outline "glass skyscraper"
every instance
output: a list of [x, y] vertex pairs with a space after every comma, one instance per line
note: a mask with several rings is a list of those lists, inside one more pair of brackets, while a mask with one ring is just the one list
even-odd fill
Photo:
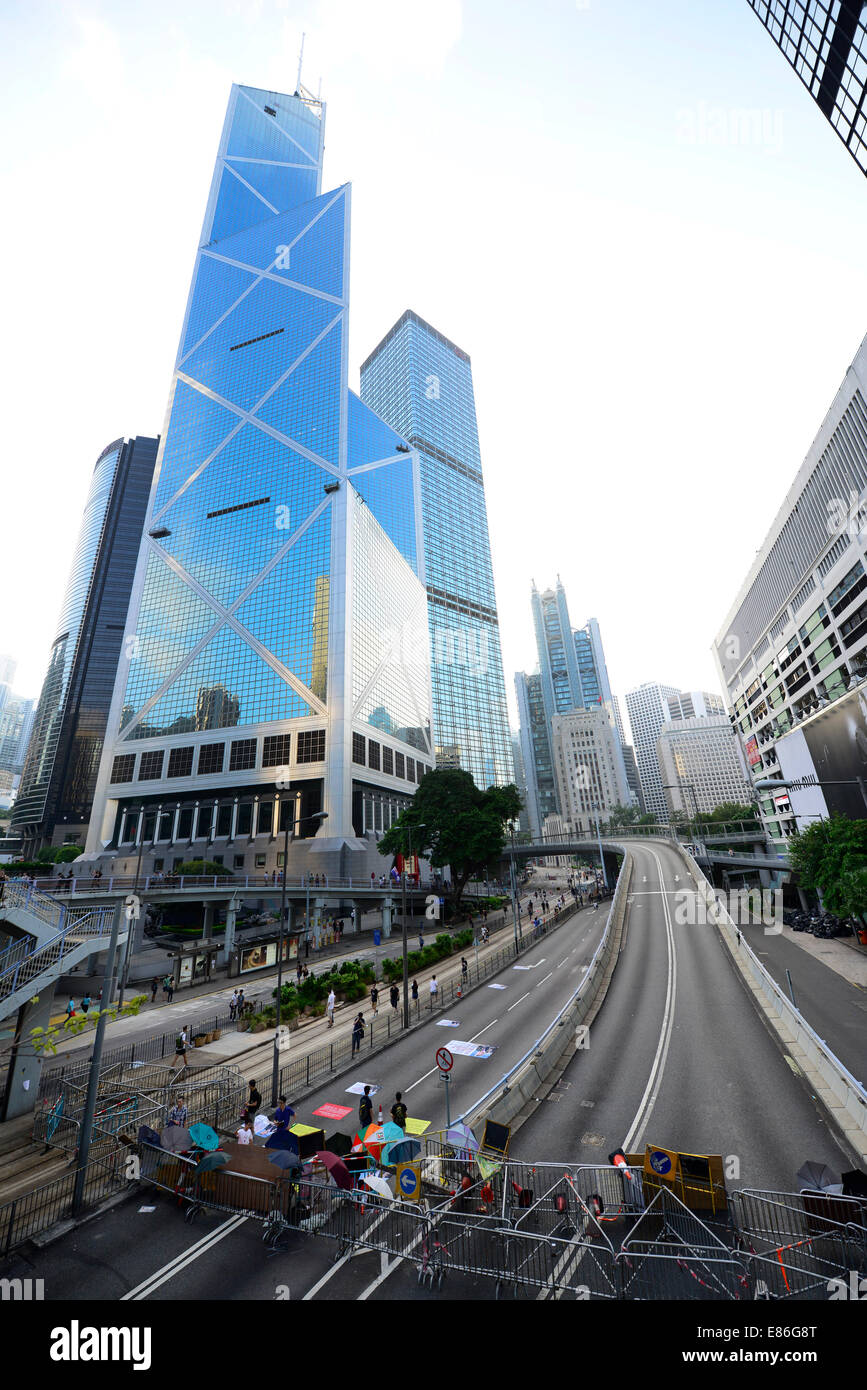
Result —
[[418, 453], [420, 468], [422, 539], [430, 634], [434, 721], [437, 765], [467, 769], [479, 787], [512, 783], [514, 776], [470, 358], [468, 354], [412, 311], [406, 311], [361, 366], [361, 398], [389, 422]]
[[381, 831], [408, 802], [420, 777], [433, 764], [425, 593], [420, 578], [419, 457], [346, 386], [350, 186], [321, 192], [324, 105], [302, 89], [292, 96], [233, 86], [195, 264], [131, 605], [125, 656], [119, 670], [89, 849], [122, 855], [142, 843], [154, 868], [204, 856], [248, 872], [276, 865], [279, 829], [295, 824], [300, 841], [315, 835], [310, 815], [327, 813], [314, 846], [296, 846], [292, 857], [333, 852], [370, 850], [365, 832]]
[[28, 855], [51, 843], [83, 843], [92, 807], [114, 685], [159, 440], [142, 436], [130, 441], [116, 440], [103, 450], [95, 465], [64, 600], [33, 725], [11, 821]]

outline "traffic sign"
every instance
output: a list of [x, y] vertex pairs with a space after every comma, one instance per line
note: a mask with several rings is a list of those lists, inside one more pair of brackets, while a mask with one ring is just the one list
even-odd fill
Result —
[[444, 1072], [448, 1072], [452, 1069], [453, 1063], [453, 1057], [450, 1051], [444, 1047], [440, 1047], [436, 1053], [436, 1065]]

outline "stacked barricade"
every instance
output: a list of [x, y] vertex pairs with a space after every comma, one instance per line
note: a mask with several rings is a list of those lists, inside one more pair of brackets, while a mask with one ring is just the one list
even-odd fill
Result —
[[827, 1295], [830, 1282], [855, 1271], [861, 1276], [867, 1275], [867, 1202], [855, 1198], [817, 1193], [783, 1194], [747, 1189], [731, 1195], [740, 1250], [748, 1260], [758, 1296], [785, 1299]]

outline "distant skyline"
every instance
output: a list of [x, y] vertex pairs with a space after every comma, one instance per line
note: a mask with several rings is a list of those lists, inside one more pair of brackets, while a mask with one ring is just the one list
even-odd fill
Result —
[[562, 579], [576, 615], [599, 619], [615, 693], [655, 680], [687, 690], [719, 687], [709, 647], [867, 329], [867, 267], [862, 253], [866, 182], [744, 0], [699, 7], [682, 0], [522, 4], [344, 0], [155, 0], [149, 7], [37, 0], [0, 17], [6, 220], [1, 234], [8, 275], [4, 340], [4, 566], [8, 587], [0, 643], [17, 661], [16, 691], [35, 697], [42, 685], [93, 466], [110, 439], [159, 432], [222, 114], [232, 81], [293, 90], [302, 31], [306, 33], [303, 80], [327, 101], [325, 184], [354, 184], [350, 385], [357, 390], [359, 365], [405, 308], [416, 310], [472, 356], [510, 718], [517, 725], [511, 674], [536, 660], [528, 594]]

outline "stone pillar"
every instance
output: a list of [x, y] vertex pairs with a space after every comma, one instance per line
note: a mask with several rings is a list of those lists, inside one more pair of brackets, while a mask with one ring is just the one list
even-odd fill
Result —
[[217, 958], [217, 963], [228, 965], [234, 948], [236, 920], [237, 907], [234, 898], [226, 905], [226, 924], [223, 944]]
[[31, 1030], [36, 1027], [48, 1028], [54, 1002], [55, 986], [50, 985], [40, 993], [37, 1003], [28, 1002], [19, 1010], [15, 1020], [15, 1026], [20, 1029], [20, 1042], [18, 1051], [10, 1057], [5, 1093], [0, 1111], [3, 1120], [10, 1120], [35, 1109], [42, 1067], [42, 1057], [38, 1054], [34, 1055], [30, 1035]]
[[389, 939], [392, 931], [392, 899], [389, 897], [383, 900], [381, 909], [382, 913], [382, 933], [384, 939]]
[[214, 911], [212, 902], [208, 901], [203, 903], [203, 938], [207, 941], [212, 938]]
[[315, 897], [313, 901], [312, 913], [314, 928], [314, 945], [317, 950], [320, 946], [321, 934], [321, 920], [325, 912], [327, 900], [321, 897]]

